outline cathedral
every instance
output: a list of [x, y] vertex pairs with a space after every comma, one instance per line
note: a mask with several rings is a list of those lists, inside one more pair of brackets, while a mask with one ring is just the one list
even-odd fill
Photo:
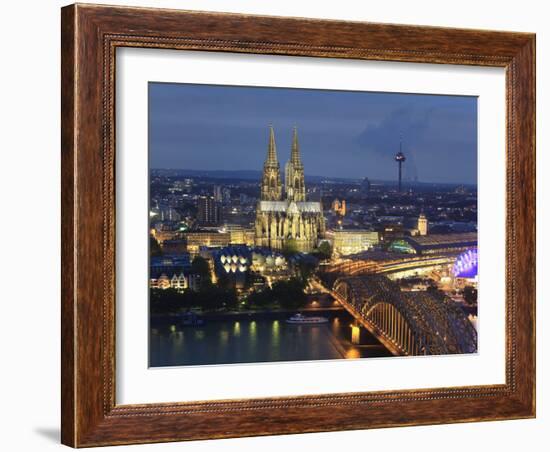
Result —
[[325, 220], [323, 214], [321, 202], [307, 201], [304, 174], [304, 168], [301, 161], [296, 127], [294, 128], [290, 161], [285, 164], [285, 176], [284, 191], [281, 177], [280, 166], [278, 161], [273, 128], [270, 126], [267, 157], [263, 169], [260, 199], [257, 205], [255, 227], [255, 245], [278, 250], [282, 250], [290, 239], [296, 245], [296, 249], [301, 252], [311, 252], [317, 245], [318, 239], [324, 236], [325, 230]]

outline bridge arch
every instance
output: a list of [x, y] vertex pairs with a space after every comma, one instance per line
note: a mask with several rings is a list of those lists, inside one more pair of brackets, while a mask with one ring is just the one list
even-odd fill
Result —
[[333, 285], [333, 291], [351, 307], [379, 337], [389, 342], [401, 353], [407, 355], [427, 355], [469, 353], [477, 351], [477, 333], [461, 309], [446, 297], [423, 292], [402, 292], [397, 284], [382, 275], [364, 275], [360, 276], [338, 278]]

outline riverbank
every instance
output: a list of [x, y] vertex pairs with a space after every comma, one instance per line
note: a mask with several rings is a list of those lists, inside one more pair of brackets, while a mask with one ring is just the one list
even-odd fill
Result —
[[[217, 311], [195, 312], [197, 315], [206, 320], [243, 320], [266, 319], [273, 319], [280, 320], [288, 318], [297, 312], [319, 315], [330, 318], [336, 316], [349, 315], [343, 307], [338, 306], [332, 307], [309, 307], [297, 310], [285, 309], [281, 309], [265, 311], [252, 310], [238, 311]], [[150, 319], [152, 325], [158, 325], [170, 323], [179, 322], [181, 318], [182, 313], [172, 313], [170, 314], [151, 314]]]

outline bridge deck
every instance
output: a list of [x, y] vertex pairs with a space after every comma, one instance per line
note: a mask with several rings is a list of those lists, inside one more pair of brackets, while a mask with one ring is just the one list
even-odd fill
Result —
[[349, 303], [335, 291], [328, 289], [318, 282], [316, 280], [313, 284], [323, 291], [328, 293], [339, 303], [356, 319], [358, 323], [366, 329], [395, 356], [405, 356], [406, 354], [391, 341], [388, 339], [382, 331], [369, 321]]

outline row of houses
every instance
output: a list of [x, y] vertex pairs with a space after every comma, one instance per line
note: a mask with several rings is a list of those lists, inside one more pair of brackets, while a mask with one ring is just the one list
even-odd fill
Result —
[[184, 254], [159, 256], [151, 257], [150, 266], [149, 283], [150, 289], [166, 289], [170, 288], [182, 291], [186, 289], [198, 290], [200, 283], [200, 276], [195, 274], [190, 273], [191, 269], [191, 262], [189, 254], [185, 253]]
[[182, 291], [186, 289], [190, 289], [196, 291], [200, 288], [200, 276], [195, 274], [190, 274], [186, 275], [183, 273], [178, 274], [173, 272], [170, 277], [170, 273], [163, 273], [157, 276], [150, 276], [150, 289], [175, 289], [179, 291]]

